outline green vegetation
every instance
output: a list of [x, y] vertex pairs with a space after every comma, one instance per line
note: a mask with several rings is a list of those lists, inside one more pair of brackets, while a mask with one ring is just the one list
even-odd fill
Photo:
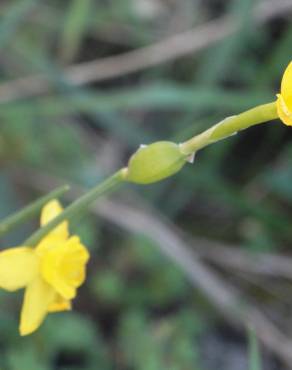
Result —
[[[156, 184], [143, 186], [129, 185], [111, 197], [109, 202], [100, 201], [88, 215], [79, 215], [70, 229], [78, 233], [91, 252], [87, 282], [81, 287], [72, 312], [51, 315], [37, 333], [25, 338], [19, 337], [17, 327], [21, 296], [0, 291], [0, 370], [92, 370], [96, 369], [147, 370], [261, 370], [286, 369], [289, 357], [287, 313], [291, 308], [291, 274], [289, 267], [291, 242], [292, 158], [291, 130], [277, 120], [271, 124], [259, 126], [210, 146], [198, 153], [193, 164], [188, 164], [175, 176]], [[85, 0], [49, 1], [14, 0], [1, 2], [0, 9], [0, 166], [0, 217], [4, 218], [60, 185], [70, 183], [72, 190], [61, 197], [64, 204], [77, 198], [81, 191], [94, 185], [126, 164], [129, 157], [140, 145], [162, 140], [182, 142], [226, 117], [275, 99], [282, 73], [291, 58], [292, 27], [287, 17], [288, 9], [281, 12], [281, 0], [275, 9], [270, 8], [269, 19], [255, 1], [238, 0], [197, 2], [193, 0], [177, 1], [130, 0], [118, 1]], [[123, 53], [135, 61], [135, 51], [192, 28], [206, 26], [215, 18], [224, 19], [230, 30], [203, 48], [149, 67], [138, 67], [129, 73], [123, 72]], [[259, 353], [257, 338], [266, 336], [263, 329], [246, 332], [246, 325], [257, 323], [258, 317], [254, 311], [253, 322], [240, 314], [212, 299], [207, 281], [202, 285], [196, 265], [184, 265], [181, 258], [185, 245], [226, 290], [235, 294], [243, 311], [252, 302], [253, 308], [268, 317], [265, 324], [277, 325], [281, 342], [274, 331], [262, 347], [265, 353]], [[37, 229], [38, 221], [34, 220], [0, 239], [1, 248], [19, 245]], [[84, 63], [110, 57], [116, 58], [96, 65], [95, 76], [86, 79], [90, 66]], [[230, 28], [226, 15], [234, 17], [236, 28]], [[170, 245], [176, 242], [169, 230], [177, 235], [179, 245], [171, 250]], [[196, 32], [197, 38], [207, 38], [205, 33]], [[79, 65], [79, 70], [71, 70], [72, 65]], [[218, 24], [218, 34], [225, 28]], [[261, 15], [254, 19], [254, 11]]]

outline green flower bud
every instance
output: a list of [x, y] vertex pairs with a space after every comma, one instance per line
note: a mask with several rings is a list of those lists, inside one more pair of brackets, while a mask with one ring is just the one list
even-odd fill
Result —
[[136, 153], [133, 154], [129, 161], [126, 180], [134, 183], [143, 184], [147, 184], [159, 181], [172, 175], [179, 171], [183, 167], [187, 160], [187, 156], [180, 151], [180, 146], [172, 142], [165, 141], [161, 141], [145, 146], [141, 146]]

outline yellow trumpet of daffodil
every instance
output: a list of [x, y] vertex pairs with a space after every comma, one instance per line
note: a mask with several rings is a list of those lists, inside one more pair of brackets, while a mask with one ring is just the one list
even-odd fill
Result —
[[[27, 335], [35, 331], [41, 324], [48, 313], [62, 311], [71, 309], [71, 301], [76, 295], [76, 290], [85, 281], [85, 276], [86, 264], [89, 258], [89, 254], [86, 248], [81, 243], [78, 236], [69, 236], [68, 226], [68, 222], [66, 221], [59, 225], [43, 238], [39, 244], [34, 248], [24, 246], [11, 248], [0, 253], [0, 287], [8, 291], [15, 291], [22, 288], [25, 288], [24, 300], [22, 309], [19, 329], [21, 335]], [[56, 200], [51, 201], [43, 208], [41, 216], [41, 225], [43, 226], [63, 211], [60, 203]]]
[[292, 62], [290, 62], [283, 75], [282, 81], [281, 84], [281, 90], [280, 94], [277, 94], [277, 110], [279, 117], [282, 121], [283, 123], [287, 125], [292, 126]]

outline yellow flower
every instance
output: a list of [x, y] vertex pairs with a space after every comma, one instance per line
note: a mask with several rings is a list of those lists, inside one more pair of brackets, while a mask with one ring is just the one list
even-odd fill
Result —
[[[89, 254], [87, 250], [81, 243], [77, 236], [69, 236], [68, 227], [68, 222], [65, 221], [59, 225], [45, 237], [41, 241], [35, 249], [25, 246], [13, 248], [0, 252], [0, 288], [10, 291], [14, 291], [25, 287], [24, 301], [22, 309], [19, 329], [21, 335], [26, 335], [31, 333], [39, 327], [48, 313], [71, 309], [71, 301], [76, 295], [76, 290], [85, 281], [85, 272], [86, 264], [89, 258]], [[43, 208], [41, 216], [41, 225], [43, 226], [63, 211], [60, 203], [56, 200], [51, 201]]]
[[287, 125], [292, 126], [292, 62], [290, 62], [284, 73], [281, 84], [281, 93], [277, 95], [277, 109], [279, 117], [282, 121], [283, 123]]

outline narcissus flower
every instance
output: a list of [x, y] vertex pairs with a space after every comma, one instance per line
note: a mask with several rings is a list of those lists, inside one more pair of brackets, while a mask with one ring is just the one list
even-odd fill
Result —
[[281, 93], [277, 95], [277, 109], [279, 117], [282, 121], [283, 123], [287, 125], [292, 126], [292, 62], [290, 62], [284, 73], [281, 84]]
[[[89, 254], [86, 248], [81, 243], [77, 236], [69, 236], [68, 227], [68, 222], [64, 221], [40, 241], [36, 248], [32, 248], [24, 246], [8, 249], [0, 253], [0, 288], [10, 291], [15, 291], [22, 288], [25, 288], [24, 300], [22, 309], [19, 329], [21, 335], [26, 335], [35, 331], [41, 324], [48, 313], [67, 310], [71, 310], [71, 301], [76, 295], [76, 290], [85, 281], [85, 274], [86, 264], [89, 258]], [[60, 203], [56, 200], [51, 201], [43, 208], [41, 216], [41, 225], [44, 225], [63, 211]]]

